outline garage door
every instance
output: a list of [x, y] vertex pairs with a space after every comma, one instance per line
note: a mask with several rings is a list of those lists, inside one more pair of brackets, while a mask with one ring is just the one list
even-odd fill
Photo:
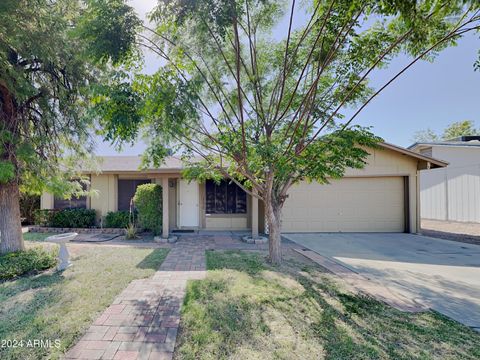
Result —
[[370, 178], [345, 178], [333, 181], [327, 185], [321, 185], [315, 182], [311, 183], [302, 183], [294, 186], [290, 191], [289, 196], [284, 206], [282, 230], [286, 232], [403, 232], [405, 227], [404, 193], [404, 182], [403, 177], [372, 177]]

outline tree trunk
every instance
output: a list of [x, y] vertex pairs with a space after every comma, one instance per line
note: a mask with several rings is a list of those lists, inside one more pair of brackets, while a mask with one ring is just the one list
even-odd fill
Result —
[[24, 250], [24, 245], [21, 226], [19, 199], [19, 185], [14, 181], [6, 184], [0, 184], [0, 253], [2, 254], [20, 250]]
[[269, 199], [268, 199], [265, 204], [266, 215], [267, 219], [269, 234], [269, 259], [272, 264], [280, 264], [282, 260], [281, 243], [281, 212], [282, 208], [281, 205]]

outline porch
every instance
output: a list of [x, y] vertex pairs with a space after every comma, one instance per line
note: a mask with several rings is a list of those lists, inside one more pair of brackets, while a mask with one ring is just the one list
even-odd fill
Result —
[[162, 176], [151, 180], [169, 191], [163, 191], [162, 205], [163, 209], [162, 220], [162, 237], [167, 238], [172, 233], [195, 233], [201, 235], [207, 235], [222, 234], [226, 235], [237, 234], [250, 235], [255, 238], [259, 236], [259, 232], [264, 228], [263, 222], [258, 221], [263, 218], [263, 209], [257, 198], [248, 194], [235, 184], [223, 180], [219, 185], [209, 181], [202, 183], [186, 180], [179, 177]]

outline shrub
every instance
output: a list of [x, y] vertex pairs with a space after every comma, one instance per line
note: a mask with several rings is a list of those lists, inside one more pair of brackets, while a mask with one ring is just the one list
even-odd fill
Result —
[[36, 210], [34, 213], [34, 224], [40, 226], [52, 226], [49, 224], [51, 224], [53, 216], [56, 211], [57, 210], [47, 209], [44, 209], [40, 210]]
[[104, 227], [109, 228], [125, 228], [129, 225], [130, 221], [130, 215], [129, 211], [117, 211], [115, 212], [108, 212], [106, 216], [105, 217]]
[[138, 230], [136, 226], [132, 223], [131, 223], [127, 225], [125, 229], [125, 238], [128, 240], [132, 240], [137, 239], [139, 238], [138, 234]]
[[42, 226], [58, 227], [65, 228], [87, 228], [95, 225], [96, 213], [94, 209], [65, 209], [63, 210], [37, 210], [35, 214], [35, 224]]
[[57, 263], [57, 256], [58, 250], [52, 250], [48, 251], [39, 246], [25, 251], [14, 252], [0, 256], [0, 281], [8, 280], [26, 274], [33, 274], [54, 267]]
[[138, 212], [138, 220], [139, 226], [147, 230], [153, 231], [155, 235], [160, 234], [162, 229], [162, 186], [155, 184], [145, 184], [138, 186], [134, 198], [135, 205]]

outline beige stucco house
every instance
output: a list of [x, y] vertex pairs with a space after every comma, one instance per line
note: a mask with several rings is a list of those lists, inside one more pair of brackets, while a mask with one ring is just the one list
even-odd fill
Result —
[[[370, 149], [366, 168], [359, 170], [349, 168], [344, 178], [325, 185], [304, 182], [294, 185], [284, 206], [282, 228], [283, 232], [416, 232], [419, 224], [419, 169], [445, 167], [448, 163], [383, 142], [379, 149]], [[106, 156], [101, 159], [101, 167], [97, 172], [85, 171], [90, 177], [90, 186], [98, 195], [68, 202], [46, 193], [41, 196], [41, 209], [73, 206], [96, 209], [99, 222], [109, 211], [128, 210], [129, 202], [139, 184], [150, 182], [161, 184], [165, 190], [163, 200], [163, 220], [163, 236], [167, 237], [170, 231], [186, 229], [233, 230], [250, 230], [254, 236], [264, 231], [264, 213], [261, 201], [247, 194], [235, 184], [226, 181], [219, 184], [209, 181], [203, 183], [189, 182], [181, 178], [182, 162], [172, 156], [159, 168], [139, 171], [141, 158], [136, 156]]]

